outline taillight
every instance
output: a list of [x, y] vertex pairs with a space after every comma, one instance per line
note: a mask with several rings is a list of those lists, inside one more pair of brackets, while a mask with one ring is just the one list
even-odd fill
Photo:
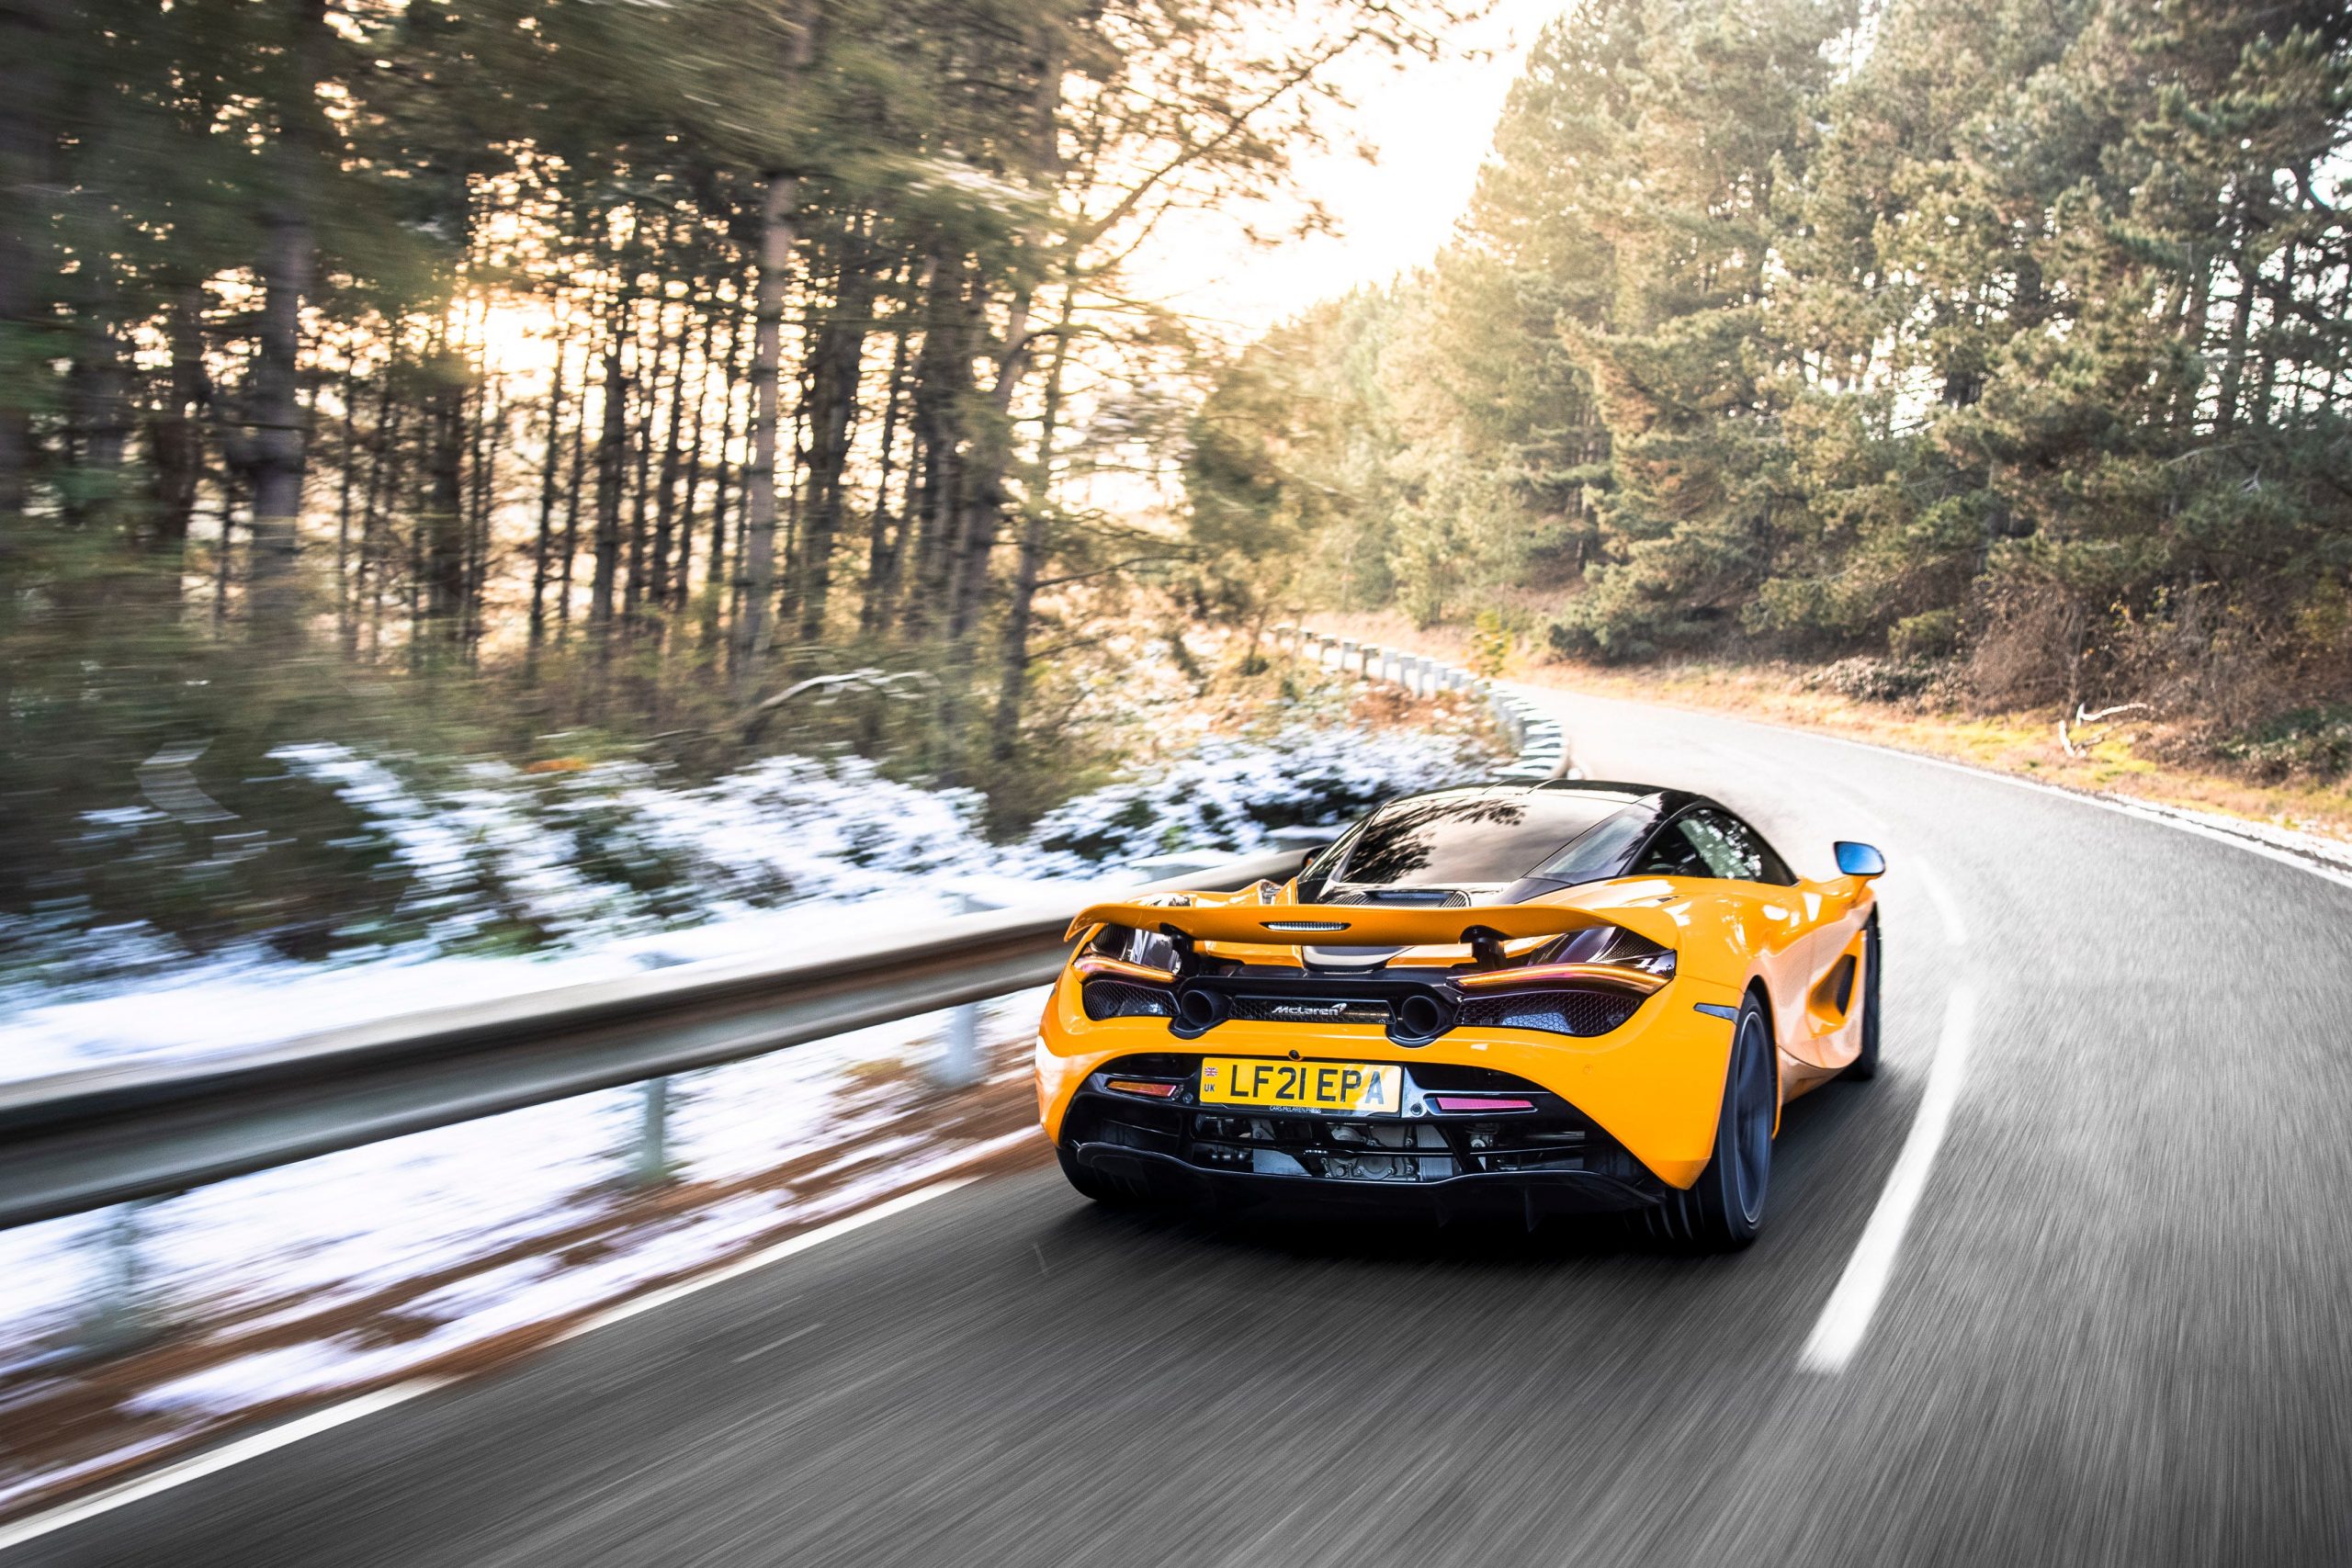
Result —
[[1558, 987], [1564, 985], [1598, 985], [1646, 996], [1664, 987], [1671, 976], [1670, 963], [1664, 975], [1628, 964], [1579, 963], [1534, 964], [1452, 976], [1453, 984], [1468, 990], [1482, 991], [1527, 987]]
[[1674, 952], [1623, 928], [1602, 925], [1573, 932], [1526, 955], [1528, 962], [1483, 967], [1449, 976], [1453, 985], [1473, 993], [1531, 987], [1604, 988], [1645, 997], [1663, 987], [1677, 972]]
[[1080, 976], [1118, 978], [1143, 984], [1172, 985], [1177, 977], [1173, 970], [1090, 952], [1080, 954], [1074, 965]]
[[1182, 1086], [1178, 1083], [1113, 1077], [1104, 1080], [1104, 1087], [1114, 1091], [1159, 1099], [1172, 1099], [1178, 1094]]

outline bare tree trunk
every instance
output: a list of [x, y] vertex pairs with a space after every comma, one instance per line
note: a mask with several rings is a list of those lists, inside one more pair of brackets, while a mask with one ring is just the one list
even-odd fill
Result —
[[1010, 401], [1029, 358], [1027, 322], [1033, 290], [1023, 284], [1012, 300], [1002, 342], [998, 350], [998, 372], [984, 419], [966, 470], [964, 512], [956, 531], [956, 546], [949, 574], [947, 634], [951, 642], [962, 643], [973, 630], [985, 592], [989, 564], [1011, 495], [1006, 480], [1013, 446]]
[[592, 316], [583, 347], [582, 368], [582, 383], [580, 403], [572, 417], [569, 472], [565, 496], [565, 517], [558, 592], [558, 645], [568, 644], [573, 608], [574, 570], [578, 556], [582, 503], [586, 460], [586, 405], [594, 345], [594, 323]]
[[396, 390], [400, 364], [397, 339], [384, 367], [362, 515], [359, 557], [359, 589], [368, 597], [368, 651], [371, 661], [380, 657], [385, 570], [384, 517], [389, 485], [395, 471], [399, 429]]
[[343, 409], [342, 432], [338, 468], [338, 512], [335, 574], [338, 645], [346, 660], [354, 654], [356, 643], [356, 618], [351, 567], [356, 483], [358, 467], [357, 406], [360, 388], [356, 355], [347, 343], [341, 388]]
[[[975, 625], [985, 592], [989, 563], [1010, 497], [1006, 475], [1012, 457], [1012, 402], [1033, 354], [1028, 321], [1036, 282], [1025, 276], [1015, 285], [1000, 344], [995, 351], [996, 378], [965, 479], [965, 513], [958, 530], [960, 545], [951, 581], [948, 633], [951, 642], [964, 643]], [[1054, 188], [1061, 168], [1057, 132], [1062, 78], [1058, 30], [1048, 29], [1048, 44], [1037, 64], [1024, 138], [1029, 172], [1039, 188]], [[1032, 236], [1033, 249], [1043, 236]]]
[[558, 330], [557, 355], [551, 373], [542, 455], [543, 466], [534, 550], [532, 588], [527, 627], [526, 673], [534, 670], [546, 636], [545, 599], [549, 579], [554, 518], [560, 489], [564, 361], [569, 346], [569, 321]]
[[156, 575], [169, 580], [158, 588], [163, 596], [175, 602], [180, 597], [187, 543], [202, 478], [202, 412], [209, 402], [210, 384], [205, 365], [202, 329], [203, 291], [200, 284], [189, 282], [172, 288], [166, 310], [170, 367], [164, 408], [150, 424], [149, 447], [153, 473], [153, 511], [150, 547], [159, 558]]
[[438, 652], [422, 644], [454, 644], [461, 638], [467, 572], [464, 474], [469, 375], [462, 351], [452, 341], [447, 310], [437, 328], [438, 344], [426, 364], [430, 388], [426, 431], [426, 497], [417, 525], [422, 581], [420, 646], [412, 650], [413, 660]]
[[1046, 386], [1035, 479], [1029, 488], [1012, 592], [1003, 630], [998, 700], [990, 728], [990, 757], [1000, 764], [1012, 761], [1018, 747], [1021, 715], [1027, 690], [1028, 646], [1035, 599], [1049, 546], [1053, 506], [1054, 444], [1057, 428], [1077, 295], [1076, 282], [1066, 281], [1056, 344]]
[[274, 149], [264, 221], [266, 235], [260, 265], [264, 290], [247, 416], [253, 425], [251, 614], [257, 626], [274, 636], [293, 633], [299, 610], [299, 585], [295, 576], [307, 444], [299, 396], [301, 302], [312, 293], [316, 260], [312, 211], [316, 174], [323, 136], [315, 96], [326, 45], [325, 0], [291, 0], [291, 63], [293, 71]]
[[0, 7], [0, 567], [14, 551], [17, 530], [28, 501], [33, 413], [45, 327], [40, 307], [41, 290], [52, 269], [41, 243], [62, 77], [62, 39], [73, 18], [67, 0], [10, 0]]
[[233, 475], [222, 488], [211, 619], [217, 629], [225, 626], [233, 578], [232, 558], [234, 512], [239, 498]]
[[819, 334], [808, 356], [811, 366], [808, 390], [808, 473], [799, 554], [798, 637], [804, 644], [820, 641], [829, 605], [832, 555], [844, 509], [843, 478], [861, 386], [864, 345], [874, 300], [876, 280], [859, 251], [861, 239], [854, 232], [844, 240], [852, 249], [842, 268], [831, 318]]
[[905, 537], [904, 523], [892, 534], [888, 502], [896, 434], [900, 414], [909, 353], [908, 323], [902, 320], [897, 333], [879, 448], [879, 470], [873, 510], [870, 517], [866, 575], [860, 609], [860, 631], [869, 636], [888, 624], [896, 584], [897, 567]]
[[767, 646], [769, 605], [775, 591], [777, 456], [783, 307], [795, 242], [795, 214], [799, 181], [796, 175], [775, 173], [767, 177], [763, 189], [761, 256], [756, 298], [757, 319], [752, 367], [752, 399], [750, 460], [745, 476], [748, 506], [746, 546], [742, 566], [743, 601], [736, 620], [730, 652], [733, 676], [739, 693], [748, 691], [755, 680], [757, 660]]
[[626, 472], [628, 381], [623, 369], [622, 350], [631, 310], [631, 284], [624, 284], [608, 321], [605, 349], [601, 435], [597, 457], [596, 513], [588, 626], [603, 658], [611, 637], [614, 617], [616, 580], [619, 563], [622, 491]]
[[716, 321], [715, 315], [706, 314], [696, 355], [696, 370], [677, 521], [678, 554], [669, 598], [671, 614], [683, 616], [688, 604], [698, 495], [704, 458], [703, 445]]
[[744, 340], [740, 285], [730, 302], [729, 344], [721, 392], [720, 417], [706, 581], [706, 604], [701, 632], [704, 647], [715, 649], [718, 642], [721, 617], [727, 607], [729, 513], [729, 479], [733, 470], [731, 450], [735, 436], [736, 389], [739, 382]]
[[464, 620], [465, 649], [469, 662], [479, 662], [480, 647], [486, 631], [486, 587], [491, 568], [498, 460], [504, 446], [505, 416], [501, 378], [486, 373], [482, 379], [476, 421], [472, 476], [472, 513], [469, 535]]
[[637, 336], [638, 383], [640, 392], [635, 425], [634, 464], [628, 557], [628, 580], [624, 596], [623, 625], [631, 638], [645, 630], [647, 606], [654, 601], [656, 585], [649, 582], [649, 521], [652, 493], [652, 459], [661, 404], [662, 376], [671, 344], [667, 327], [669, 313], [665, 280], [656, 272], [652, 316], [653, 357], [650, 369], [645, 367], [643, 333]]
[[911, 427], [922, 457], [920, 502], [905, 525], [916, 529], [911, 591], [906, 597], [903, 613], [906, 635], [917, 640], [930, 635], [941, 621], [953, 555], [953, 530], [962, 512], [961, 449], [964, 425], [972, 393], [971, 346], [980, 306], [971, 296], [967, 267], [961, 257], [949, 258], [934, 254], [929, 271], [933, 282], [926, 306], [924, 338], [913, 383]]
[[2236, 426], [2253, 299], [2256, 282], [2253, 268], [2242, 253], [2232, 263], [2239, 283], [2218, 388], [2215, 426], [2216, 434], [2227, 436]]
[[670, 392], [655, 506], [655, 520], [645, 605], [659, 632], [659, 615], [671, 602], [671, 558], [675, 539], [677, 491], [684, 457], [681, 446], [687, 382], [686, 351], [692, 319], [690, 308], [681, 305], [678, 329], [672, 340]]

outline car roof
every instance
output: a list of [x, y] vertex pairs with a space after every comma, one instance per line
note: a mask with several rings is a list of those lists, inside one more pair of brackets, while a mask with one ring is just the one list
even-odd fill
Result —
[[1560, 800], [1562, 816], [1589, 817], [1589, 804], [1571, 806], [1566, 797], [1578, 797], [1587, 802], [1596, 798], [1626, 807], [1648, 803], [1662, 812], [1670, 812], [1706, 798], [1691, 792], [1640, 783], [1576, 779], [1552, 779], [1534, 783], [1501, 782], [1449, 786], [1393, 798], [1384, 806], [1394, 806], [1410, 801], [1445, 799], [1519, 799], [1540, 810], [1547, 797]]
[[1631, 817], [1654, 826], [1673, 818], [1702, 796], [1652, 785], [1592, 779], [1460, 784], [1390, 799], [1366, 816], [1340, 841], [1320, 874], [1333, 886], [1404, 888], [1496, 885], [1528, 889], [1540, 865], [1605, 822]]

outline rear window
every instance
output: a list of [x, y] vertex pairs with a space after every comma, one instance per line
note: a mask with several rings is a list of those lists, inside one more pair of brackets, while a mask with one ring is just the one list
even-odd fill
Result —
[[1329, 876], [1331, 882], [1407, 887], [1440, 887], [1510, 883], [1526, 875], [1553, 854], [1626, 804], [1622, 797], [1597, 795], [1461, 795], [1413, 798], [1383, 807], [1363, 825]]

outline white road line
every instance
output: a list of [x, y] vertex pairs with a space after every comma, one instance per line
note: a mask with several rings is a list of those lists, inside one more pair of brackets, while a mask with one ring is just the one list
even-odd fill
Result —
[[0, 1551], [5, 1551], [71, 1525], [186, 1483], [406, 1402], [443, 1385], [447, 1379], [415, 1379], [350, 1399], [172, 1464], [51, 1510], [0, 1526]]
[[[409, 1401], [459, 1380], [423, 1376], [351, 1398], [22, 1519], [0, 1525], [0, 1552]], [[938, 1181], [839, 1219], [694, 1278], [625, 1302], [583, 1320], [549, 1343], [568, 1341], [805, 1251], [964, 1188], [976, 1179], [958, 1177]], [[1039, 1135], [1032, 1129], [974, 1145], [967, 1153], [972, 1159]]]
[[[2086, 792], [1930, 754], [1706, 708], [1668, 706], [1665, 711], [1704, 717], [1806, 738], [1939, 767], [1974, 778], [2000, 784], [2171, 828], [2233, 846], [2351, 888], [2352, 874], [2248, 835], [2179, 814], [2181, 810], [2116, 795]], [[1628, 707], [1660, 706], [1629, 698], [1612, 698], [1574, 694], [1574, 700], [1611, 703]], [[1521, 686], [1522, 693], [1548, 693], [1566, 699], [1573, 695], [1555, 688]], [[1555, 718], [1566, 728], [1569, 720], [1555, 713]]]
[[1976, 998], [1970, 982], [1956, 982], [1948, 997], [1941, 1039], [1914, 1122], [1862, 1235], [1798, 1357], [1804, 1371], [1834, 1374], [1843, 1371], [1862, 1343], [1887, 1285], [1908, 1226], [1923, 1195], [1930, 1171], [1946, 1134], [1963, 1082]]
[[1906, 864], [1904, 869], [1915, 874], [1935, 906], [1949, 945], [1956, 949], [1966, 945], [1965, 928], [1957, 903], [1941, 879], [1927, 864], [1914, 862]]
[[771, 1340], [752, 1349], [732, 1358], [734, 1363], [739, 1364], [755, 1359], [818, 1330], [824, 1325], [820, 1323], [813, 1323]]

